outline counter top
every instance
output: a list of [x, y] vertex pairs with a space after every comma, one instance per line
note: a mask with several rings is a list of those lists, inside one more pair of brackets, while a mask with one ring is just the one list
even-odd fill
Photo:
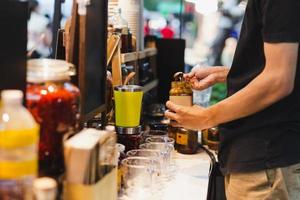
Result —
[[206, 198], [208, 183], [208, 174], [210, 163], [209, 156], [204, 152], [202, 151], [197, 154], [193, 155], [185, 155], [175, 152], [173, 156], [174, 161], [177, 168], [176, 171], [175, 179], [171, 182], [169, 184], [162, 199], [165, 200], [182, 200], [186, 199], [193, 200], [205, 200]]
[[[167, 183], [166, 187], [163, 192], [162, 197], [157, 200], [206, 200], [207, 189], [208, 185], [208, 175], [210, 164], [210, 160], [207, 154], [203, 150], [193, 155], [186, 155], [175, 152], [173, 153], [173, 157], [172, 161], [175, 167], [175, 177], [173, 177], [171, 181]], [[123, 196], [118, 199], [134, 200], [136, 199], [130, 199]]]

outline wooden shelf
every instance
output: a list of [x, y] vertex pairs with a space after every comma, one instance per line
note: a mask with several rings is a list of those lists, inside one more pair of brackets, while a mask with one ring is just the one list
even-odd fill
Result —
[[129, 53], [121, 54], [121, 63], [124, 63], [131, 62], [135, 61], [139, 59], [144, 59], [144, 58], [153, 56], [157, 54], [157, 49], [155, 48], [149, 48], [142, 51]]
[[144, 93], [148, 92], [153, 89], [157, 86], [158, 86], [159, 81], [157, 80], [159, 79], [156, 79], [143, 86], [143, 91]]
[[121, 54], [121, 63], [133, 62], [133, 61], [137, 60], [138, 57], [136, 52], [131, 52], [133, 53], [129, 53]]

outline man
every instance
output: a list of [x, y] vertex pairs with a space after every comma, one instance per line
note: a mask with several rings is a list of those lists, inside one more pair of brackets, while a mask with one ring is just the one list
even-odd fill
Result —
[[221, 136], [219, 159], [221, 168], [225, 175], [226, 196], [230, 200], [251, 199], [300, 199], [300, 146], [300, 61], [299, 57], [300, 25], [300, 0], [249, 0], [246, 11], [240, 38], [231, 70], [225, 67], [216, 67], [196, 70], [186, 75], [187, 80], [190, 80], [195, 89], [203, 89], [216, 83], [228, 81], [228, 98], [208, 108], [203, 108], [198, 106], [186, 107], [167, 102], [167, 106], [172, 112], [166, 112], [167, 117], [177, 121], [179, 126], [200, 130], [215, 126], [220, 124]]
[[28, 57], [34, 58], [47, 57], [50, 55], [50, 50], [52, 38], [51, 33], [50, 26], [50, 20], [39, 12], [39, 2], [36, 0], [30, 0], [29, 3], [29, 15], [30, 17], [28, 23], [28, 42], [27, 47], [28, 53]]
[[225, 44], [226, 39], [229, 38], [236, 29], [238, 30], [240, 29], [240, 25], [245, 11], [245, 6], [243, 6], [242, 0], [225, 0], [220, 11], [221, 15], [219, 20], [217, 34], [210, 48], [211, 49], [211, 53], [208, 57], [208, 63], [213, 66], [222, 64], [221, 63], [221, 57]]

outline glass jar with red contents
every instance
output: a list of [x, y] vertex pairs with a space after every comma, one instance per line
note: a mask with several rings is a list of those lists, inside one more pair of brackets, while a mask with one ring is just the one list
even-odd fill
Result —
[[77, 87], [70, 83], [70, 77], [75, 74], [75, 69], [73, 65], [62, 60], [42, 59], [34, 59], [27, 62], [27, 82], [26, 103], [27, 107], [41, 127], [40, 130], [39, 155], [39, 171], [40, 175], [47, 176], [57, 177], [64, 172], [63, 145], [63, 138], [67, 133], [71, 133], [75, 131], [78, 125], [79, 113], [79, 105], [80, 93]]

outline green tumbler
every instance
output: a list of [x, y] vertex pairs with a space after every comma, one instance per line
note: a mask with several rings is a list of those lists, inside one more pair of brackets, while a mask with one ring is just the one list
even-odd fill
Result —
[[117, 86], [114, 88], [115, 110], [115, 114], [116, 126], [121, 127], [135, 127], [140, 125], [140, 120], [142, 103], [143, 93], [142, 88], [141, 86], [133, 85], [124, 85], [122, 86]]

